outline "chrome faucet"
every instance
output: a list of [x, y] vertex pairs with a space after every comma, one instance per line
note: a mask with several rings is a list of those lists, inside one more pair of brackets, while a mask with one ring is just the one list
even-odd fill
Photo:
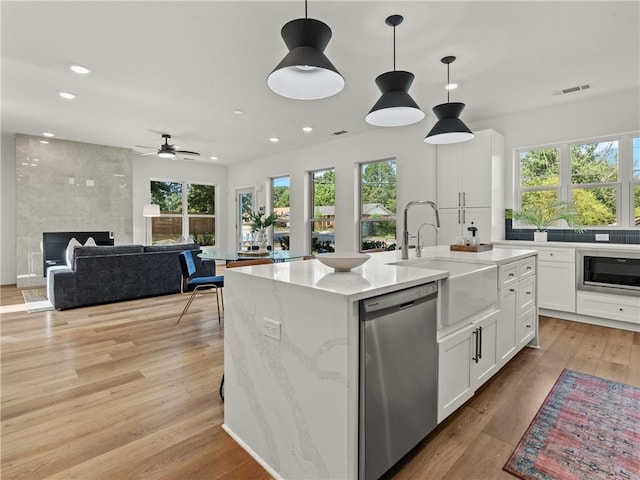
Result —
[[429, 206], [433, 209], [435, 213], [436, 227], [439, 228], [440, 226], [440, 221], [438, 209], [437, 205], [431, 201], [421, 200], [423, 201], [412, 201], [408, 202], [404, 209], [403, 222], [403, 227], [404, 227], [402, 248], [401, 259], [408, 259], [408, 243], [409, 235], [407, 218], [408, 220], [408, 211], [412, 206], [419, 205], [425, 205]]
[[420, 232], [423, 226], [433, 226], [437, 234], [438, 232], [438, 227], [432, 223], [424, 223], [418, 228], [417, 235], [416, 256], [417, 257], [421, 257], [421, 253], [422, 247], [420, 239]]

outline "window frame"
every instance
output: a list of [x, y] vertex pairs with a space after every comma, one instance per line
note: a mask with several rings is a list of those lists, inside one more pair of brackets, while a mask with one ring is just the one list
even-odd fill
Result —
[[[291, 175], [287, 174], [274, 176], [269, 178], [269, 188], [267, 206], [267, 212], [275, 211], [275, 206], [274, 197], [276, 185], [274, 184], [279, 180], [288, 179], [289, 199], [289, 249], [291, 249], [290, 241], [291, 241], [290, 229], [291, 215]], [[276, 249], [276, 244], [274, 238], [274, 227], [269, 227], [268, 232], [268, 241], [274, 251], [282, 249], [280, 245]]]
[[[392, 223], [396, 225], [396, 245], [397, 243], [397, 187], [398, 183], [397, 174], [397, 157], [390, 157], [382, 159], [357, 163], [358, 187], [357, 197], [358, 205], [357, 210], [358, 226], [357, 239], [358, 251], [363, 251], [362, 247], [363, 243], [363, 235], [362, 237], [363, 224], [367, 223], [382, 222]], [[396, 170], [396, 211], [393, 216], [386, 219], [363, 218], [363, 214], [363, 167], [367, 165], [378, 163], [384, 163], [386, 162], [394, 162]]]
[[[150, 199], [151, 197], [151, 186], [153, 182], [166, 183], [172, 183], [181, 184], [181, 213], [161, 214], [158, 217], [169, 218], [181, 218], [181, 238], [188, 239], [191, 235], [189, 222], [190, 218], [212, 218], [214, 223], [214, 247], [217, 243], [219, 226], [216, 221], [219, 207], [219, 187], [217, 183], [201, 182], [196, 182], [184, 180], [167, 179], [151, 178], [149, 183], [150, 189]], [[213, 187], [214, 214], [204, 214], [200, 213], [190, 214], [188, 210], [189, 185], [203, 185]], [[153, 246], [153, 221], [151, 221], [150, 236], [151, 243]]]
[[[607, 229], [605, 230], [635, 228], [634, 186], [640, 184], [640, 180], [633, 179], [633, 158], [632, 145], [633, 139], [640, 136], [640, 132], [629, 132], [625, 133], [603, 136], [525, 147], [514, 148], [514, 199], [515, 209], [522, 209], [522, 195], [526, 192], [556, 190], [558, 201], [571, 202], [573, 197], [573, 191], [579, 189], [616, 187], [616, 223], [612, 225], [589, 225], [584, 227], [590, 230]], [[571, 146], [595, 143], [611, 142], [618, 141], [618, 182], [572, 184], [571, 165]], [[522, 187], [520, 154], [523, 152], [540, 150], [558, 148], [559, 154], [560, 169], [559, 176], [559, 185], [555, 186], [527, 187]], [[516, 228], [535, 229], [534, 226], [518, 224]], [[553, 226], [549, 229], [560, 229], [567, 228], [561, 226], [555, 227]]]
[[336, 182], [335, 178], [336, 174], [336, 167], [327, 167], [308, 171], [309, 189], [309, 210], [307, 214], [308, 220], [308, 228], [309, 236], [307, 244], [308, 245], [309, 253], [313, 253], [313, 235], [315, 222], [325, 221], [327, 219], [315, 217], [315, 187], [316, 183], [314, 180], [314, 175], [321, 172], [333, 171], [334, 175], [334, 216], [333, 220], [334, 224], [334, 246], [335, 244], [335, 236], [337, 232], [335, 228], [336, 222], [336, 213], [335, 206], [336, 208], [335, 190]]

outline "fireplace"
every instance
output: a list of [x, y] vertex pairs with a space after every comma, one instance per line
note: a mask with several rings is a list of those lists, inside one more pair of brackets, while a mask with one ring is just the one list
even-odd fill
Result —
[[79, 242], [84, 244], [90, 236], [95, 240], [96, 244], [107, 246], [114, 245], [114, 237], [113, 232], [107, 231], [98, 231], [96, 232], [44, 232], [42, 240], [43, 246], [43, 276], [46, 277], [48, 268], [53, 266], [62, 265], [66, 265], [66, 250], [69, 242], [73, 237]]

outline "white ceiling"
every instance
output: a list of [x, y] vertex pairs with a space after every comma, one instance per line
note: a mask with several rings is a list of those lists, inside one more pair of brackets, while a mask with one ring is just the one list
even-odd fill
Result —
[[[170, 133], [182, 148], [201, 152], [203, 161], [228, 165], [334, 140], [333, 131], [345, 130], [351, 135], [374, 130], [363, 118], [380, 95], [374, 83], [375, 76], [392, 69], [392, 28], [384, 23], [386, 16], [399, 13], [406, 18], [396, 31], [396, 68], [411, 71], [416, 77], [410, 93], [428, 116], [423, 122], [425, 136], [433, 121], [430, 108], [446, 101], [446, 68], [439, 59], [452, 54], [459, 58], [451, 67], [451, 78], [461, 86], [451, 93], [451, 101], [462, 101], [468, 105], [461, 118], [468, 123], [522, 111], [640, 87], [640, 2], [585, 1], [525, 2], [339, 1], [309, 0], [309, 17], [325, 21], [334, 32], [326, 54], [346, 79], [346, 88], [333, 98], [311, 101], [297, 101], [280, 97], [269, 90], [265, 78], [287, 52], [279, 32], [285, 22], [304, 16], [304, 1], [234, 1], [58, 2], [2, 1], [2, 131], [39, 135], [48, 130], [63, 139], [129, 148], [141, 145], [160, 147], [160, 133]], [[558, 90], [590, 83], [591, 89], [564, 95], [552, 95]], [[71, 63], [87, 65], [93, 72], [82, 77], [68, 70]], [[77, 93], [77, 100], [65, 101], [56, 94], [62, 90]], [[312, 133], [301, 132], [304, 124], [315, 127]], [[271, 136], [281, 137], [278, 144], [268, 142]]]

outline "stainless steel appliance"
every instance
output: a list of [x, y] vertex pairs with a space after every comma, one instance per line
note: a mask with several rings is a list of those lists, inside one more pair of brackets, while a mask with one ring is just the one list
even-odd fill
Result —
[[577, 254], [577, 289], [582, 290], [604, 292], [640, 296], [640, 251], [624, 250], [586, 250], [578, 249]]
[[437, 283], [431, 283], [364, 300], [360, 304], [360, 348], [359, 479], [377, 479], [382, 475], [437, 426], [437, 382], [438, 362], [436, 305], [438, 292]]

